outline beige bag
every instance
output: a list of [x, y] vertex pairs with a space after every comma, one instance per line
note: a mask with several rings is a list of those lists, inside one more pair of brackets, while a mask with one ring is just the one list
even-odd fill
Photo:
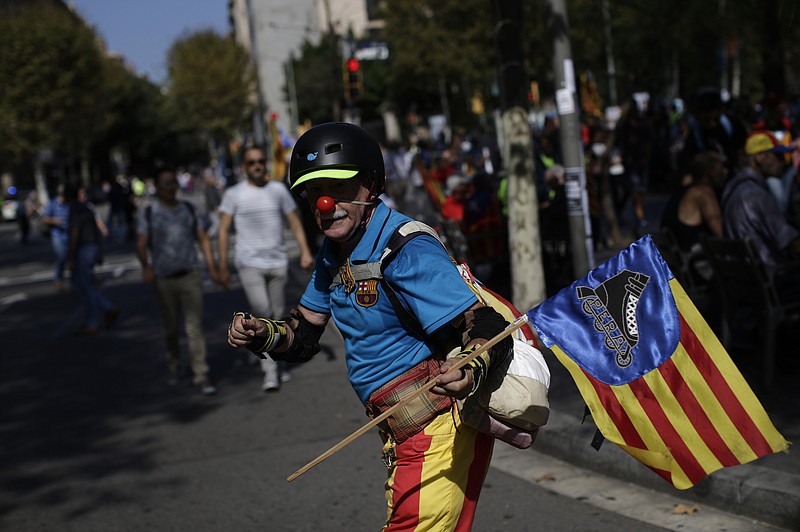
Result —
[[495, 419], [533, 434], [542, 426], [546, 424], [549, 417], [548, 391], [550, 382], [550, 373], [545, 361], [538, 349], [515, 337], [512, 356], [503, 366], [492, 369], [481, 387], [471, 396], [459, 402], [461, 413], [466, 422], [474, 426], [479, 423], [484, 410]]

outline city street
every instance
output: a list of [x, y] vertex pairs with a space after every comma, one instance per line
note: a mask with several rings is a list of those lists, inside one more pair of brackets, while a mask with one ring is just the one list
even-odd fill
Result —
[[[244, 305], [244, 297], [237, 285], [228, 291], [206, 285], [205, 322], [213, 378], [220, 392], [208, 398], [192, 387], [187, 374], [176, 389], [167, 386], [163, 364], [159, 317], [151, 289], [143, 284], [131, 243], [111, 244], [97, 276], [104, 292], [122, 311], [113, 329], [78, 339], [71, 334], [81, 323], [80, 301], [73, 291], [56, 292], [51, 279], [50, 244], [39, 235], [23, 248], [14, 241], [15, 224], [0, 224], [0, 324], [4, 346], [0, 366], [0, 453], [0, 530], [119, 531], [352, 531], [379, 530], [385, 515], [383, 492], [386, 470], [380, 460], [377, 431], [370, 432], [289, 484], [286, 477], [364, 424], [367, 420], [346, 378], [341, 340], [332, 328], [323, 335], [323, 352], [308, 364], [293, 369], [292, 378], [279, 393], [262, 393], [260, 369], [244, 353], [231, 350], [224, 341], [229, 316]], [[574, 468], [532, 450], [518, 451], [499, 442], [479, 506], [475, 531], [580, 530], [767, 530], [771, 528], [707, 508], [695, 513], [680, 500]], [[295, 284], [289, 300], [299, 295]]]

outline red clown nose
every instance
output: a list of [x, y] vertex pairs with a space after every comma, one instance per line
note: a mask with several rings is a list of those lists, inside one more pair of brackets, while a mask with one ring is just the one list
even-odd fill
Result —
[[334, 199], [328, 196], [322, 196], [317, 199], [316, 205], [317, 209], [323, 214], [329, 214], [335, 211], [335, 203]]

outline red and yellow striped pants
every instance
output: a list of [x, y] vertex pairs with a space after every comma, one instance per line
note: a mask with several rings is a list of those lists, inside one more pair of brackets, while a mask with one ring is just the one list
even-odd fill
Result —
[[384, 532], [469, 532], [471, 528], [480, 492], [490, 463], [493, 447], [493, 438], [464, 424], [458, 414], [456, 407], [451, 410], [441, 413], [419, 433], [399, 445], [390, 439], [384, 444], [384, 453], [395, 457], [390, 469], [386, 487], [388, 511]]

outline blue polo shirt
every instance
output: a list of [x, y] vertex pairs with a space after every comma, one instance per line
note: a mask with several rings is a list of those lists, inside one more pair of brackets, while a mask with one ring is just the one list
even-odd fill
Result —
[[[335, 273], [340, 266], [335, 251], [335, 243], [326, 239], [318, 256], [315, 270], [300, 303], [310, 310], [331, 315], [344, 338], [349, 379], [360, 400], [365, 403], [372, 392], [395, 377], [431, 356], [432, 352], [428, 345], [408, 334], [379, 283], [374, 281], [361, 281], [353, 293], [347, 294], [342, 284], [331, 288], [332, 279], [331, 268]], [[407, 307], [416, 316], [427, 335], [433, 335], [476, 303], [478, 299], [462, 279], [456, 267], [440, 243], [430, 236], [422, 235], [409, 240], [385, 269], [384, 277]], [[381, 204], [377, 206], [362, 238], [349, 257], [352, 265], [379, 261], [390, 237], [399, 226], [413, 220]]]
[[69, 235], [69, 221], [68, 219], [70, 207], [68, 203], [59, 201], [58, 198], [53, 198], [46, 206], [43, 213], [43, 216], [61, 219], [61, 224], [50, 226], [51, 236], [57, 238], [67, 240]]

